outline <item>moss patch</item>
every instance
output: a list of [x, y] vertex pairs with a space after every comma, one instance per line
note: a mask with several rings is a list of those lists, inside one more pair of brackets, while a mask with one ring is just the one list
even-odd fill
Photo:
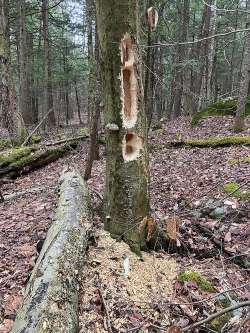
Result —
[[188, 140], [187, 143], [189, 146], [200, 147], [215, 147], [219, 146], [221, 147], [225, 146], [241, 145], [245, 145], [249, 146], [250, 144], [250, 136], [229, 136], [227, 137], [211, 137], [206, 139], [198, 140]]
[[228, 194], [234, 193], [231, 195], [233, 196], [240, 199], [249, 200], [250, 198], [250, 191], [246, 191], [239, 188], [241, 187], [235, 182], [230, 182], [226, 184], [225, 184], [223, 188], [223, 191]]
[[204, 277], [198, 272], [190, 270], [186, 270], [188, 271], [183, 272], [178, 275], [178, 279], [181, 281], [185, 282], [191, 281], [196, 283], [200, 289], [205, 291], [212, 292], [216, 291], [213, 285]]
[[38, 135], [32, 135], [30, 141], [32, 143], [37, 144], [35, 143], [40, 143], [43, 139], [43, 137]]
[[22, 147], [20, 148], [16, 148], [0, 154], [0, 167], [5, 167], [14, 163], [16, 163], [20, 160], [28, 156], [34, 151], [37, 149], [33, 147]]
[[212, 320], [209, 326], [210, 327], [217, 332], [220, 332], [221, 330], [224, 326], [232, 317], [230, 313], [227, 313], [223, 315], [214, 319], [215, 320]]
[[[219, 101], [208, 106], [199, 112], [194, 115], [192, 119], [192, 126], [194, 126], [198, 125], [201, 119], [213, 116], [234, 116], [236, 111], [237, 105], [237, 99], [235, 98], [231, 99]], [[247, 99], [247, 101], [245, 111], [245, 116], [250, 116], [250, 95]]]
[[237, 159], [232, 159], [227, 162], [231, 165], [235, 165], [243, 163], [250, 163], [250, 156], [246, 156], [248, 157], [245, 157]]
[[79, 135], [82, 136], [87, 136], [85, 137], [89, 136], [89, 132], [88, 128], [81, 128], [79, 131]]
[[11, 148], [12, 145], [10, 140], [6, 139], [0, 139], [0, 151], [5, 149], [7, 148]]

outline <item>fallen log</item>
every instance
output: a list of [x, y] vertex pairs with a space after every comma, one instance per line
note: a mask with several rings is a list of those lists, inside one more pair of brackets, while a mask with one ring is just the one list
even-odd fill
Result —
[[170, 148], [218, 148], [222, 147], [239, 146], [250, 146], [250, 136], [229, 136], [227, 137], [212, 137], [204, 139], [192, 139], [185, 141], [179, 141], [167, 142], [163, 144], [159, 144], [153, 145], [151, 146], [151, 150], [160, 150]]
[[76, 148], [78, 144], [78, 141], [74, 141], [69, 144], [64, 145], [52, 148], [45, 148], [40, 146], [36, 146], [21, 148], [14, 149], [14, 151], [5, 157], [0, 158], [0, 177], [6, 176], [12, 178], [18, 177], [19, 175], [27, 173], [35, 169], [39, 168], [48, 164], [56, 160], [70, 152], [71, 150]]
[[66, 143], [69, 144], [73, 142], [78, 141], [84, 140], [89, 138], [89, 135], [87, 134], [79, 136], [76, 137], [68, 138], [56, 141], [48, 142], [43, 145], [48, 146], [54, 146]]
[[88, 234], [90, 227], [89, 221], [90, 217], [89, 196], [87, 185], [76, 171], [72, 171], [63, 174], [60, 180], [60, 193], [59, 202], [55, 217], [49, 230], [45, 241], [31, 276], [25, 292], [23, 304], [19, 310], [11, 333], [71, 333], [78, 332], [78, 283], [82, 273], [84, 257], [87, 248]]

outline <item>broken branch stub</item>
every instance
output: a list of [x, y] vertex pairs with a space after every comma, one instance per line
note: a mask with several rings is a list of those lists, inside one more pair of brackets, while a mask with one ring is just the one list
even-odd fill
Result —
[[121, 92], [122, 112], [123, 127], [128, 129], [134, 127], [137, 121], [138, 107], [137, 102], [138, 86], [135, 69], [136, 57], [135, 39], [126, 33], [121, 41], [120, 49], [121, 53], [121, 64], [122, 62], [121, 71]]

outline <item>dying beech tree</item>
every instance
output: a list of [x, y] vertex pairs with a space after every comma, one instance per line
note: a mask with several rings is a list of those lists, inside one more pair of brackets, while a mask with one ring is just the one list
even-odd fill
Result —
[[139, 0], [97, 0], [97, 22], [100, 45], [101, 70], [103, 91], [106, 138], [106, 150], [107, 156], [106, 160], [105, 227], [113, 237], [124, 239], [135, 252], [139, 253], [146, 243], [146, 230], [141, 227], [149, 215], [149, 175], [148, 164], [146, 115], [144, 109], [142, 77], [138, 48], [139, 26]]
[[[246, 31], [246, 35], [245, 46], [243, 57], [241, 73], [242, 78], [241, 78], [237, 108], [236, 113], [234, 128], [235, 131], [238, 132], [243, 130], [245, 126], [244, 120], [244, 116], [246, 103], [249, 87], [250, 79], [250, 31]], [[250, 29], [250, 0], [247, 0], [247, 16], [246, 29]]]
[[21, 118], [18, 114], [17, 109], [17, 100], [13, 82], [12, 82], [10, 66], [10, 50], [8, 22], [8, 16], [7, 14], [9, 6], [9, 2], [6, 0], [0, 0], [0, 113], [2, 117], [3, 126], [7, 129], [11, 138], [11, 139], [18, 140], [22, 133], [21, 126]]

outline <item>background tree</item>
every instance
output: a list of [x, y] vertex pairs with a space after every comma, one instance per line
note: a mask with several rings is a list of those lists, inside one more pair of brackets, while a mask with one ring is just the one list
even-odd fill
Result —
[[[243, 130], [245, 126], [244, 121], [244, 115], [246, 102], [249, 89], [250, 77], [250, 31], [247, 31], [246, 34], [245, 46], [244, 51], [242, 65], [241, 76], [242, 76], [240, 84], [239, 97], [237, 106], [235, 122], [234, 127], [235, 127], [235, 131], [241, 131]], [[250, 28], [250, 0], [247, 0], [247, 7], [246, 5], [247, 13], [247, 19], [246, 28]]]

